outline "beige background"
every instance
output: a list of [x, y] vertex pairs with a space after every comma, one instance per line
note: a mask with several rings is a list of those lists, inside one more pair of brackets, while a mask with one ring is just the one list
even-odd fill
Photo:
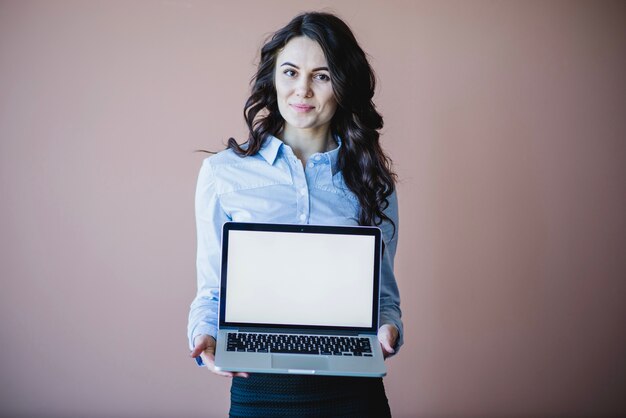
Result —
[[0, 1], [0, 6], [0, 345], [0, 416], [126, 417], [225, 416], [228, 406], [229, 381], [196, 368], [188, 356], [185, 333], [186, 317], [195, 287], [193, 193], [202, 155], [192, 151], [199, 148], [220, 150], [228, 136], [243, 137], [242, 107], [263, 37], [303, 10], [329, 8], [348, 20], [381, 79], [375, 100], [386, 121], [382, 139], [400, 176], [401, 237], [396, 264], [406, 327], [406, 344], [399, 356], [388, 362], [387, 391], [395, 417], [538, 416], [625, 414], [626, 354], [626, 164], [626, 1], [460, 1], [456, 2], [276, 1]]

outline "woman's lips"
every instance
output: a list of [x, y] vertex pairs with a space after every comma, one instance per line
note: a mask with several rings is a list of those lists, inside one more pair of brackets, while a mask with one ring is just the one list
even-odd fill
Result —
[[315, 108], [313, 106], [302, 104], [291, 104], [290, 106], [297, 112], [302, 113], [307, 112]]

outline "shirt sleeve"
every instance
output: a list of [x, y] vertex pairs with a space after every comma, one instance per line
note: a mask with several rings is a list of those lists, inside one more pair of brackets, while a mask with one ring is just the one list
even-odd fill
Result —
[[381, 273], [380, 314], [380, 325], [387, 324], [395, 325], [399, 332], [399, 336], [394, 348], [397, 352], [404, 342], [403, 335], [403, 324], [401, 319], [400, 298], [399, 291], [394, 272], [394, 261], [398, 239], [399, 223], [398, 204], [396, 192], [395, 191], [388, 197], [389, 205], [384, 212], [394, 223], [396, 227], [386, 220], [380, 226], [385, 246], [382, 258]]
[[231, 219], [221, 207], [216, 187], [215, 177], [208, 157], [203, 163], [198, 178], [195, 199], [195, 212], [197, 232], [197, 294], [191, 304], [188, 321], [188, 329], [189, 347], [193, 349], [194, 338], [199, 335], [206, 334], [216, 338], [217, 333], [218, 308], [220, 280], [221, 236], [223, 224]]

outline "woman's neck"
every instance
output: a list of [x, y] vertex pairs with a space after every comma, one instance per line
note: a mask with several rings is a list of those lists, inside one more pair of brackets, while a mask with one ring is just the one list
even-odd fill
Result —
[[329, 129], [319, 130], [313, 130], [295, 129], [285, 126], [283, 130], [278, 136], [283, 142], [291, 147], [296, 156], [300, 159], [303, 164], [306, 164], [310, 156], [314, 154], [328, 151], [332, 149], [336, 146]]

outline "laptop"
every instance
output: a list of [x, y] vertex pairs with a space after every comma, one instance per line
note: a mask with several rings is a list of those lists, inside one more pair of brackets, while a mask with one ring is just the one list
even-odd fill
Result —
[[237, 372], [377, 377], [386, 376], [386, 368], [378, 339], [381, 238], [381, 230], [375, 227], [295, 225], [227, 222], [223, 227], [219, 320], [215, 364], [217, 370]]

